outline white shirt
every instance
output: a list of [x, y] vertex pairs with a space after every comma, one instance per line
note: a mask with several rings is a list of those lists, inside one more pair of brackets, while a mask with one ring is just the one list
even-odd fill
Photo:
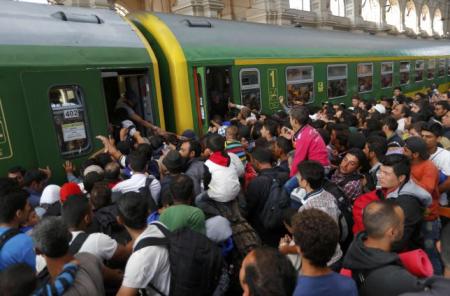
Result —
[[[138, 192], [140, 188], [145, 187], [146, 180], [149, 176], [145, 174], [139, 173], [133, 173], [130, 179], [125, 180], [118, 183], [112, 188], [112, 192], [118, 192], [122, 193], [133, 192]], [[158, 204], [161, 188], [160, 182], [155, 178], [150, 185], [150, 191], [153, 198], [156, 204]]]
[[[166, 295], [169, 295], [170, 285], [170, 270], [169, 253], [166, 247], [162, 246], [150, 246], [141, 249], [133, 253], [130, 257], [126, 265], [122, 286], [130, 288], [140, 289], [147, 288], [150, 282], [159, 290]], [[146, 229], [136, 240], [133, 245], [134, 249], [139, 242], [139, 241], [147, 237], [153, 237], [160, 238], [165, 237], [156, 225], [150, 224]], [[147, 295], [160, 295], [148, 287], [147, 292]]]
[[[83, 244], [77, 253], [86, 252], [92, 254], [96, 256], [102, 260], [108, 260], [112, 258], [117, 249], [118, 243], [113, 239], [107, 235], [103, 233], [91, 233], [88, 237]], [[72, 237], [70, 245], [73, 241], [82, 231], [71, 231]]]
[[[438, 147], [435, 153], [431, 155], [429, 159], [433, 162], [438, 169], [439, 170], [444, 174], [448, 176], [450, 176], [450, 151], [448, 151], [442, 148]], [[448, 205], [447, 193], [443, 192], [440, 196], [440, 204], [445, 206]]]
[[404, 133], [405, 129], [406, 122], [406, 118], [399, 118], [401, 119], [397, 120], [398, 126], [396, 131], [400, 136]]

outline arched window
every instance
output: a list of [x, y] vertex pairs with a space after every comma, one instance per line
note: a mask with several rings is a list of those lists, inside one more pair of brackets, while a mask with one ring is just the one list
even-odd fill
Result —
[[439, 35], [442, 36], [444, 33], [443, 28], [443, 24], [442, 15], [440, 9], [436, 9], [433, 19], [433, 31]]
[[378, 0], [362, 0], [361, 10], [361, 14], [362, 18], [366, 21], [374, 22], [378, 24], [380, 23], [381, 16], [380, 9], [380, 5]]
[[290, 8], [295, 9], [307, 11], [310, 11], [310, 0], [289, 0], [289, 4]]
[[415, 33], [418, 33], [417, 14], [414, 2], [412, 1], [408, 1], [406, 5], [405, 12], [405, 27], [412, 29]]
[[426, 31], [428, 35], [432, 35], [432, 24], [429, 9], [427, 5], [424, 5], [420, 16], [420, 29]]
[[330, 8], [332, 15], [334, 15], [344, 17], [345, 15], [345, 5], [344, 0], [330, 0]]
[[397, 0], [388, 0], [385, 7], [386, 11], [385, 10], [386, 18], [386, 23], [393, 26], [397, 28], [398, 31], [402, 30], [401, 25], [401, 19], [400, 8], [399, 4]]

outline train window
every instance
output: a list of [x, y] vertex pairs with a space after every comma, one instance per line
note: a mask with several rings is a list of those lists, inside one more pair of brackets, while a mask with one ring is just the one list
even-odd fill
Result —
[[400, 84], [402, 85], [409, 84], [410, 78], [410, 62], [400, 62]]
[[369, 92], [372, 90], [373, 78], [373, 64], [371, 63], [361, 63], [357, 65], [358, 86], [358, 91], [362, 93], [363, 92]]
[[415, 82], [419, 82], [423, 81], [424, 67], [424, 61], [422, 60], [420, 61], [416, 61], [415, 64], [415, 71], [416, 73], [415, 78]]
[[432, 59], [428, 61], [427, 74], [427, 78], [430, 80], [434, 79], [436, 64], [436, 60]]
[[445, 75], [445, 61], [446, 63], [445, 59], [439, 59], [438, 70], [438, 77], [444, 77]]
[[327, 69], [327, 78], [328, 86], [327, 84], [328, 94], [328, 98], [335, 98], [345, 96], [347, 93], [347, 65], [329, 65]]
[[260, 92], [261, 94], [260, 81], [260, 73], [258, 69], [254, 68], [247, 68], [240, 71], [240, 78], [241, 100], [243, 105], [251, 109], [260, 111], [261, 109]]
[[393, 71], [394, 67], [393, 62], [385, 62], [381, 63], [381, 87], [383, 88], [387, 88], [392, 87], [393, 83]]
[[91, 146], [91, 142], [88, 131], [88, 127], [87, 116], [84, 104], [82, 89], [76, 85], [70, 85], [68, 86], [59, 86], [51, 88], [49, 92], [49, 97], [53, 120], [56, 132], [57, 139], [61, 154], [65, 157], [69, 157], [78, 156], [87, 153]]
[[289, 67], [286, 69], [287, 99], [288, 106], [292, 106], [295, 101], [302, 101], [306, 103], [313, 101], [314, 97], [314, 71], [312, 66], [300, 66], [298, 67]]

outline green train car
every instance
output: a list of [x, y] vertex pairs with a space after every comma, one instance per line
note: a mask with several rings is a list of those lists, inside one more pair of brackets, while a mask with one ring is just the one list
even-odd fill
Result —
[[205, 132], [213, 115], [226, 115], [228, 100], [268, 113], [280, 109], [278, 96], [283, 95], [289, 103], [299, 98], [308, 100], [310, 104], [319, 104], [324, 101], [347, 102], [353, 94], [360, 93], [363, 98], [377, 98], [383, 95], [392, 96], [393, 87], [400, 85], [407, 94], [423, 90], [436, 82], [442, 91], [448, 87], [450, 79], [450, 41], [414, 40], [302, 28], [291, 28], [176, 15], [136, 13], [123, 18], [109, 10], [88, 9], [2, 1], [0, 7], [0, 174], [4, 175], [9, 167], [19, 164], [25, 167], [52, 167], [57, 181], [63, 179], [62, 162], [69, 158], [77, 164], [101, 146], [94, 136], [108, 133], [114, 123], [112, 119], [117, 100], [125, 94], [134, 98], [136, 112], [143, 118], [171, 131], [179, 133], [186, 129]]
[[301, 98], [312, 104], [319, 104], [324, 101], [349, 102], [352, 95], [359, 93], [362, 98], [378, 98], [383, 95], [392, 96], [394, 86], [401, 86], [405, 93], [411, 95], [418, 91], [423, 91], [433, 83], [437, 84], [442, 91], [446, 90], [450, 79], [450, 42], [446, 40], [414, 40], [388, 36], [383, 37], [345, 32], [296, 27], [285, 27], [164, 14], [137, 13], [127, 16], [142, 32], [149, 42], [158, 59], [162, 81], [169, 83], [162, 85], [165, 113], [171, 120], [167, 122], [169, 129], [180, 132], [187, 128], [205, 131], [209, 125], [212, 113], [221, 113], [228, 100], [265, 112], [270, 113], [280, 109], [278, 98], [281, 94], [289, 102]]

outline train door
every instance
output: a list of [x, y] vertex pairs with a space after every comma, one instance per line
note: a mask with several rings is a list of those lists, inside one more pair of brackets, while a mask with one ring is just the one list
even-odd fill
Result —
[[223, 121], [231, 119], [235, 115], [229, 110], [228, 105], [231, 99], [232, 90], [231, 85], [231, 66], [214, 66], [212, 67], [206, 67], [205, 70], [206, 91], [207, 97], [208, 113], [210, 120], [219, 120]]
[[34, 150], [39, 167], [48, 165], [53, 169], [55, 177], [61, 180], [63, 179], [63, 171], [56, 168], [61, 168], [62, 161], [66, 159], [75, 159], [90, 154], [95, 147], [100, 148], [100, 143], [94, 139], [96, 135], [106, 134], [107, 130], [104, 101], [99, 79], [99, 73], [95, 70], [84, 70], [82, 71], [47, 71], [25, 72], [21, 73], [22, 83], [34, 146]]
[[[145, 70], [123, 70], [119, 71], [108, 71], [102, 72], [103, 87], [110, 126], [120, 128], [121, 122], [123, 119], [116, 111], [116, 105], [118, 100], [122, 97], [126, 97], [128, 101], [132, 103], [132, 108], [139, 116], [147, 121], [154, 123], [155, 117], [153, 111], [150, 88], [150, 83], [148, 77], [148, 72]], [[147, 135], [147, 130], [141, 126], [137, 126], [143, 135]]]
[[202, 133], [206, 133], [209, 126], [209, 117], [207, 113], [208, 107], [206, 98], [205, 75], [205, 67], [194, 67], [194, 72], [193, 70], [194, 75], [193, 79], [194, 83], [195, 98], [197, 119], [198, 130]]

